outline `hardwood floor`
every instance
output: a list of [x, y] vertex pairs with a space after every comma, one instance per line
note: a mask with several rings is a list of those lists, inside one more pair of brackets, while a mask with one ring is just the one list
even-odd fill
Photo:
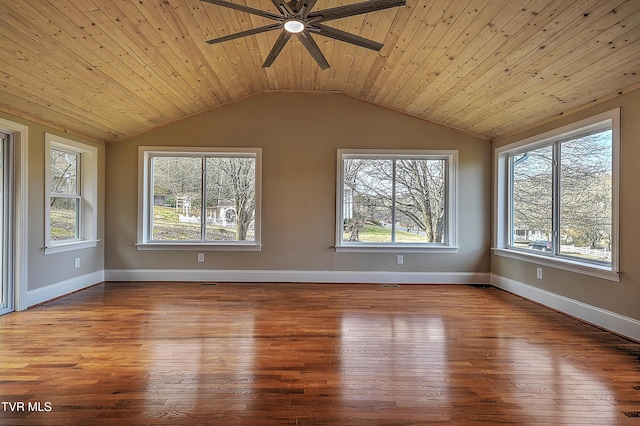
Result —
[[241, 424], [245, 425], [470, 424], [640, 424], [640, 358], [640, 345], [493, 288], [461, 286], [298, 284], [105, 283], [29, 310], [0, 317], [0, 424]]

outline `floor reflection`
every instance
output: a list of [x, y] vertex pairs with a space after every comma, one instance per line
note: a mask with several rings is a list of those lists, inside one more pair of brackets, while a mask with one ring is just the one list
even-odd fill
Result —
[[434, 423], [459, 424], [636, 424], [626, 413], [640, 412], [640, 345], [495, 289], [460, 286], [402, 286], [392, 290], [369, 285], [231, 284], [209, 287], [196, 285], [121, 283], [96, 287], [30, 310], [0, 317], [0, 395], [4, 401], [51, 401], [54, 409], [49, 413], [0, 413], [0, 423], [68, 424], [70, 419], [87, 424], [206, 424], [279, 425], [430, 424]]
[[180, 315], [170, 315], [170, 310], [163, 309], [153, 315], [158, 317], [150, 319], [151, 324], [163, 323], [164, 327], [154, 327], [146, 331], [145, 338], [149, 340], [150, 364], [147, 369], [149, 374], [145, 388], [147, 396], [150, 400], [164, 400], [163, 409], [168, 409], [178, 413], [195, 413], [210, 411], [222, 413], [244, 410], [253, 404], [255, 396], [251, 389], [255, 380], [254, 359], [256, 352], [254, 325], [254, 316], [252, 312], [238, 312], [231, 318], [221, 318], [212, 313], [192, 312], [180, 308]]
[[[555, 351], [547, 345], [537, 344], [522, 340], [502, 339], [499, 345], [501, 349], [490, 355], [487, 363], [491, 364], [491, 371], [482, 370], [491, 378], [494, 387], [502, 393], [501, 400], [506, 404], [517, 406], [517, 411], [523, 415], [536, 416], [540, 418], [548, 417], [550, 421], [555, 418], [563, 418], [577, 420], [581, 418], [586, 422], [594, 418], [595, 411], [601, 424], [614, 424], [620, 413], [615, 407], [615, 391], [609, 387], [605, 381], [605, 371], [601, 377], [592, 373], [593, 367], [581, 363]], [[598, 406], [597, 410], [590, 410], [594, 406]]]
[[346, 314], [342, 317], [340, 347], [342, 391], [341, 397], [344, 404], [349, 405], [353, 402], [372, 400], [378, 403], [387, 400], [395, 406], [423, 405], [449, 407], [449, 380], [446, 332], [442, 318], [416, 315], [389, 314], [371, 315]]

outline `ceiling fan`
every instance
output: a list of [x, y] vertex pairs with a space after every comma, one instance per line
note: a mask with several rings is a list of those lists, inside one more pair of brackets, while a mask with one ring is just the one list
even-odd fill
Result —
[[317, 0], [293, 0], [286, 2], [282, 0], [271, 0], [281, 15], [277, 15], [269, 12], [224, 0], [201, 0], [209, 3], [260, 16], [275, 21], [275, 23], [210, 40], [206, 43], [214, 44], [264, 32], [281, 29], [281, 32], [265, 61], [262, 67], [270, 67], [289, 39], [294, 33], [322, 69], [330, 68], [329, 64], [310, 34], [313, 33], [377, 51], [382, 48], [383, 44], [322, 24], [325, 22], [342, 18], [405, 5], [407, 0], [370, 0], [312, 12], [314, 6]]

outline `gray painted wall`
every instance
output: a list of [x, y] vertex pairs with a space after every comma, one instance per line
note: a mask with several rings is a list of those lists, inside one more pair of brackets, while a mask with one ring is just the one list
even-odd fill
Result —
[[[49, 133], [97, 147], [98, 151], [98, 223], [97, 230], [99, 239], [104, 240], [105, 147], [65, 133], [59, 130], [25, 119], [0, 112], [0, 118], [27, 126], [29, 135], [28, 148], [28, 255], [27, 263], [28, 273], [27, 289], [31, 291], [86, 275], [104, 270], [104, 245], [102, 241], [94, 248], [44, 255], [45, 226], [44, 207], [45, 200], [44, 183], [45, 157], [44, 143], [45, 139], [45, 133]], [[80, 268], [74, 269], [74, 258], [80, 258]]]
[[[106, 270], [153, 269], [358, 271], [449, 272], [489, 272], [491, 155], [490, 143], [472, 136], [345, 96], [334, 94], [269, 93], [253, 96], [241, 101], [117, 143], [107, 145]], [[136, 250], [138, 146], [178, 146], [259, 147], [263, 149], [262, 252], [206, 252], [206, 263], [197, 263], [195, 251], [140, 251]], [[396, 265], [394, 253], [335, 253], [335, 227], [336, 155], [338, 148], [459, 149], [459, 254], [404, 254], [404, 265]]]
[[622, 272], [619, 283], [552, 268], [546, 267], [543, 281], [536, 279], [536, 264], [493, 255], [491, 269], [494, 274], [508, 278], [612, 312], [640, 320], [640, 167], [640, 90], [636, 90], [595, 106], [546, 123], [537, 127], [513, 136], [496, 140], [493, 144], [494, 150], [498, 147], [524, 139], [615, 108], [621, 107], [621, 132], [620, 223], [620, 267]]

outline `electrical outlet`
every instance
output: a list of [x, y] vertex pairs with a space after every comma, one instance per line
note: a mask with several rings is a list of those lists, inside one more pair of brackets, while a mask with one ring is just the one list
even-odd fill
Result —
[[536, 271], [536, 273], [537, 279], [543, 280], [543, 269], [539, 267], [538, 267]]
[[200, 262], [201, 263], [205, 261], [204, 253], [198, 253], [197, 256], [197, 262]]
[[397, 255], [396, 258], [396, 262], [398, 265], [402, 265], [403, 263], [403, 255]]
[[80, 258], [75, 258], [74, 261], [74, 267], [75, 269], [79, 269], [80, 267]]

